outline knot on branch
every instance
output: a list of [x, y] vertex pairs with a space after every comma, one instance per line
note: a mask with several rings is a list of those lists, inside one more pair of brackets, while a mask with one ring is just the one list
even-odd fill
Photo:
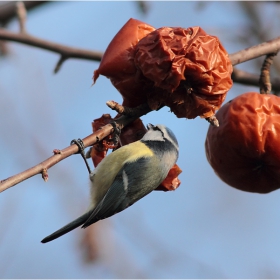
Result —
[[44, 168], [41, 172], [42, 177], [45, 182], [49, 181], [48, 180], [48, 173], [47, 168]]

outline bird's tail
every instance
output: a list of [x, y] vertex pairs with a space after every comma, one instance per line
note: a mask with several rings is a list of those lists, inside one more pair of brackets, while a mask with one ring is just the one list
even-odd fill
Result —
[[58, 230], [46, 237], [40, 242], [45, 243], [46, 243], [51, 241], [59, 237], [84, 224], [89, 217], [91, 212], [88, 212], [86, 213], [75, 220], [71, 222], [65, 226]]

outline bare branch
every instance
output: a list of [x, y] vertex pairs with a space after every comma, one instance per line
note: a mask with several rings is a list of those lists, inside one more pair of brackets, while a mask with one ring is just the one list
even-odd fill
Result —
[[271, 91], [270, 72], [270, 66], [271, 66], [273, 62], [273, 58], [278, 54], [274, 53], [272, 54], [268, 54], [265, 59], [261, 68], [261, 72], [259, 81], [260, 85], [260, 93], [263, 94], [269, 94]]
[[[60, 54], [61, 58], [56, 66], [55, 71], [61, 66], [62, 62], [69, 58], [77, 58], [97, 61], [101, 60], [103, 53], [94, 51], [84, 50], [70, 47], [58, 44], [29, 35], [25, 34], [19, 34], [0, 29], [0, 40], [6, 40], [13, 41], [25, 44], [55, 52]], [[237, 52], [229, 55], [229, 57], [233, 65], [239, 64], [246, 61], [265, 55], [271, 53], [277, 53], [280, 49], [280, 36], [274, 39]]]
[[[64, 159], [78, 152], [79, 149], [77, 145], [72, 145], [60, 151], [60, 153], [56, 153], [52, 156], [44, 161], [33, 167], [25, 171], [1, 181], [0, 186], [0, 192], [1, 192], [27, 179], [37, 174], [43, 173], [44, 176], [45, 172], [51, 167], [59, 162]], [[112, 132], [112, 125], [108, 124], [98, 131], [94, 133], [83, 139], [84, 144], [86, 148], [87, 147], [96, 143], [101, 139], [102, 139], [108, 135]]]
[[67, 58], [68, 57], [65, 57], [61, 55], [61, 56], [55, 67], [54, 71], [55, 75], [60, 69], [62, 65]]
[[108, 101], [107, 100], [106, 105], [113, 110], [114, 110], [119, 113], [118, 114], [131, 117], [137, 116], [142, 114], [143, 110], [145, 111], [147, 104], [145, 103], [134, 108], [132, 108], [125, 106], [121, 105], [114, 101]]
[[[10, 1], [4, 4], [1, 4], [0, 13], [0, 22], [5, 25], [9, 20], [13, 19], [16, 15], [16, 2], [12, 1]], [[47, 3], [54, 3], [51, 1], [23, 1], [24, 4], [26, 9], [29, 10]]]
[[[38, 174], [42, 174], [44, 180], [48, 178], [47, 170], [62, 160], [78, 152], [79, 149], [77, 145], [72, 145], [62, 150], [54, 149], [54, 155], [42, 162], [31, 168], [16, 175], [10, 177], [4, 180], [0, 181], [0, 193], [7, 189], [33, 176]], [[114, 132], [114, 126], [110, 124], [106, 124], [103, 128], [88, 136], [82, 139], [85, 148], [93, 145], [107, 136]], [[122, 116], [114, 121], [116, 122], [118, 128], [121, 129], [138, 118], [150, 112], [151, 110], [147, 104], [143, 104], [135, 108], [135, 112], [134, 116]]]
[[268, 54], [273, 53], [277, 53], [280, 49], [280, 37], [278, 37], [274, 39], [254, 46], [237, 52], [229, 55], [229, 57], [231, 61], [233, 66], [252, 59]]
[[102, 52], [86, 50], [77, 48], [74, 48], [40, 39], [25, 33], [18, 33], [10, 32], [4, 29], [0, 28], [0, 40], [5, 40], [17, 42], [36, 47], [54, 52], [60, 54], [61, 58], [58, 63], [55, 69], [55, 73], [57, 72], [61, 65], [66, 59], [70, 58], [74, 58], [90, 60], [99, 61], [101, 60], [103, 54]]
[[26, 29], [25, 25], [26, 21], [26, 10], [23, 2], [17, 2], [16, 5], [17, 16], [19, 20], [20, 29], [20, 33], [26, 33]]
[[[249, 73], [245, 71], [238, 69], [235, 67], [234, 67], [232, 75], [232, 80], [236, 83], [238, 83], [246, 85], [250, 85], [254, 86], [259, 87], [259, 75]], [[272, 91], [276, 93], [279, 92], [280, 92], [280, 78], [273, 78], [272, 80], [271, 78]]]

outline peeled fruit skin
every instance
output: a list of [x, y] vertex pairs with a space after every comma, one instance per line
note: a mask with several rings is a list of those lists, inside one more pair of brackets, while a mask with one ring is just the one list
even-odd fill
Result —
[[217, 175], [226, 183], [231, 186], [240, 190], [257, 193], [268, 193], [280, 188], [280, 98], [274, 95], [269, 94], [265, 95], [254, 92], [250, 92], [241, 95], [232, 100], [221, 107], [216, 116], [220, 123], [219, 127], [210, 126], [207, 135], [205, 145], [207, 159]]
[[145, 78], [153, 82], [151, 86], [146, 88], [147, 100], [151, 109], [156, 110], [162, 105], [167, 105], [178, 118], [187, 118], [191, 119], [198, 116], [205, 118], [214, 115], [216, 110], [220, 108], [225, 98], [228, 91], [232, 85], [231, 75], [232, 71], [232, 64], [226, 51], [216, 36], [208, 35], [200, 26], [186, 28], [178, 27], [163, 27], [153, 31], [139, 41], [137, 45], [134, 60], [136, 65]]
[[178, 118], [194, 118], [198, 116], [205, 118], [211, 117], [222, 104], [228, 91], [232, 85], [231, 75], [232, 71], [232, 64], [226, 51], [217, 37], [207, 34], [201, 27], [191, 27], [187, 28], [177, 27], [164, 27], [156, 29], [148, 24], [131, 18], [126, 23], [114, 37], [105, 51], [98, 69], [94, 71], [93, 80], [95, 84], [100, 74], [106, 76], [123, 97], [123, 105], [132, 108], [147, 102], [153, 111], [167, 105]]
[[126, 23], [119, 31], [112, 40], [105, 51], [98, 69], [94, 71], [93, 82], [94, 80], [94, 84], [100, 75], [103, 75], [110, 79], [115, 88], [120, 92], [123, 98], [123, 106], [134, 107], [146, 102], [146, 97], [143, 93], [145, 92], [146, 84], [141, 80], [144, 79], [135, 66], [134, 59], [135, 47], [140, 40], [155, 29], [154, 27], [141, 21], [131, 18]]

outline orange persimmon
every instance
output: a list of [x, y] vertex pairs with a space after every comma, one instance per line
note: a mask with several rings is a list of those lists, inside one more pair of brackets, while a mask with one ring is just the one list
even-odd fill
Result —
[[151, 109], [155, 110], [163, 106], [168, 106], [178, 118], [194, 118], [198, 116], [205, 118], [212, 116], [221, 105], [225, 98], [226, 94], [232, 85], [231, 75], [232, 71], [232, 66], [227, 53], [216, 36], [209, 35], [201, 27], [191, 27], [187, 28], [177, 27], [164, 27], [157, 29], [145, 23], [135, 19], [130, 19], [120, 30], [111, 41], [105, 52], [98, 69], [94, 71], [94, 83], [100, 74], [106, 76], [123, 97], [123, 105], [130, 107], [135, 107], [147, 101]]
[[280, 98], [271, 94], [261, 94], [254, 92], [250, 92], [238, 96], [221, 107], [216, 115], [220, 123], [219, 127], [210, 126], [207, 135], [205, 145], [207, 158], [210, 164], [216, 173], [224, 182], [233, 187], [243, 191], [261, 193], [268, 193], [277, 189], [280, 187], [280, 147], [279, 143], [280, 135]]

